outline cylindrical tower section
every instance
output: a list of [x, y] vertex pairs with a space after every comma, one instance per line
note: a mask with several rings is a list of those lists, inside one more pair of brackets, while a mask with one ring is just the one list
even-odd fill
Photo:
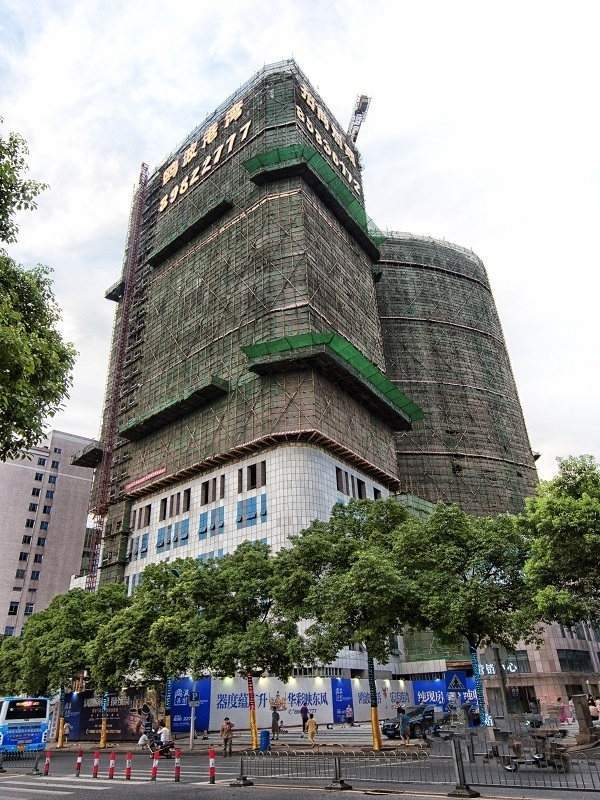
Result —
[[524, 498], [532, 494], [537, 482], [536, 468], [496, 307], [483, 263], [472, 251], [432, 238], [400, 233], [391, 235], [381, 247], [381, 278], [376, 285], [388, 376], [423, 409], [425, 417], [409, 431], [396, 434], [399, 473], [403, 490], [436, 502], [458, 502], [468, 512], [479, 514], [521, 511]]

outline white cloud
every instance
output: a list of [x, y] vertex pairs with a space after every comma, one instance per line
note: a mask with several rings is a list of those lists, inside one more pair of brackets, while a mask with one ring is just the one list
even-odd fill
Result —
[[599, 11], [596, 3], [506, 2], [501, 5], [476, 2], [266, 2], [84, 2], [4, 3], [0, 33], [4, 45], [0, 60], [1, 107], [8, 127], [22, 132], [31, 144], [31, 174], [52, 184], [36, 213], [23, 218], [20, 244], [12, 252], [25, 262], [43, 261], [56, 267], [56, 296], [64, 309], [65, 329], [80, 351], [72, 399], [54, 424], [93, 436], [99, 424], [113, 306], [101, 296], [119, 273], [133, 183], [142, 159], [156, 165], [197, 123], [261, 65], [293, 55], [344, 123], [357, 93], [365, 91], [375, 98], [359, 140], [366, 166], [365, 187], [369, 212], [382, 227], [428, 233], [474, 248], [486, 262], [500, 312], [534, 449], [542, 451], [541, 474], [552, 474], [555, 457], [584, 451], [600, 455], [600, 431], [595, 414], [598, 404], [598, 328], [595, 308], [599, 285], [594, 235], [599, 215], [600, 164], [597, 96]]

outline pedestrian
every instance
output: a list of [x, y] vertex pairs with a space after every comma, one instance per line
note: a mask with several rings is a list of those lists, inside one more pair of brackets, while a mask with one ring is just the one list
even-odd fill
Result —
[[592, 701], [588, 700], [588, 705], [590, 716], [593, 722], [598, 721], [600, 717], [600, 713], [598, 708], [595, 703], [592, 697]]
[[150, 741], [148, 736], [144, 731], [140, 737], [138, 741], [138, 747], [140, 747], [144, 752], [150, 746], [149, 743]]
[[272, 740], [278, 740], [279, 736], [280, 724], [279, 726], [280, 718], [280, 714], [275, 707], [272, 712], [272, 725], [271, 729], [272, 731]]
[[410, 721], [408, 716], [404, 708], [400, 707], [400, 712], [397, 714], [399, 722], [399, 731], [404, 744], [406, 745], [410, 744]]
[[63, 741], [65, 744], [68, 743], [69, 736], [71, 732], [71, 727], [69, 722], [65, 722], [63, 728]]
[[316, 746], [316, 737], [318, 730], [318, 722], [314, 719], [314, 715], [310, 714], [306, 725], [306, 729], [308, 738], [313, 748]]
[[600, 696], [597, 696], [594, 701], [597, 708], [600, 714]]
[[563, 724], [567, 723], [569, 719], [569, 710], [568, 705], [566, 705], [562, 702], [562, 698], [558, 696], [557, 701], [558, 706], [559, 704], [559, 723]]
[[345, 710], [344, 714], [346, 723], [349, 727], [353, 727], [354, 715], [352, 705], [348, 704]]
[[228, 717], [225, 717], [220, 730], [220, 735], [223, 741], [223, 757], [232, 756], [232, 748], [233, 730], [234, 726]]
[[307, 707], [304, 702], [300, 709], [300, 713], [302, 722], [302, 733], [305, 734], [306, 732], [307, 723], [309, 718], [309, 712]]

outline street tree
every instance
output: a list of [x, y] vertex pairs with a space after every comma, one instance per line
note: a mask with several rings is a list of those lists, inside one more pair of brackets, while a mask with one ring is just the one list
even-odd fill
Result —
[[25, 625], [20, 638], [22, 648], [21, 657], [21, 678], [24, 690], [30, 693], [51, 693], [63, 689], [88, 667], [87, 647], [95, 638], [102, 624], [111, 619], [127, 602], [123, 586], [111, 584], [101, 587], [96, 594], [75, 589], [54, 598], [47, 608], [31, 616]]
[[545, 620], [571, 625], [582, 620], [588, 620], [600, 625], [600, 581], [598, 576], [600, 561], [600, 467], [593, 457], [584, 455], [559, 460], [559, 472], [555, 478], [540, 485], [535, 496], [527, 501], [525, 510], [520, 518], [523, 530], [531, 542], [531, 551], [525, 566], [526, 577], [534, 591], [537, 609]]
[[295, 665], [302, 663], [304, 657], [302, 640], [297, 631], [297, 625], [284, 614], [276, 601], [276, 592], [279, 580], [276, 559], [271, 557], [269, 547], [261, 542], [244, 542], [232, 553], [213, 563], [215, 583], [211, 598], [206, 600], [195, 621], [190, 652], [192, 668], [196, 675], [208, 670], [216, 674], [230, 676], [241, 674], [247, 677], [250, 727], [253, 749], [258, 746], [254, 689], [254, 675], [266, 672], [283, 680], [290, 676]]
[[518, 641], [534, 639], [537, 635], [540, 621], [535, 612], [532, 593], [525, 579], [523, 566], [528, 555], [528, 540], [519, 527], [517, 518], [507, 514], [489, 518], [470, 516], [455, 505], [440, 505], [424, 520], [409, 519], [398, 529], [395, 541], [395, 560], [397, 568], [410, 586], [419, 608], [417, 618], [419, 627], [431, 629], [441, 640], [451, 643], [466, 641], [469, 650], [482, 720], [487, 721], [477, 653], [478, 649], [489, 644], [499, 644], [513, 650]]
[[396, 568], [392, 554], [398, 551], [394, 532], [407, 520], [407, 511], [392, 499], [373, 501], [351, 501], [348, 505], [336, 504], [328, 521], [315, 521], [291, 540], [291, 545], [276, 556], [276, 571], [279, 576], [278, 601], [293, 620], [310, 620], [305, 632], [307, 649], [313, 659], [322, 663], [332, 661], [343, 647], [353, 642], [364, 643], [367, 653], [373, 746], [375, 750], [381, 749], [374, 667], [374, 660], [385, 662], [390, 655], [390, 640], [401, 632], [402, 627], [415, 619], [418, 612], [409, 583]]
[[[70, 377], [76, 354], [72, 345], [64, 341], [58, 327], [60, 313], [54, 298], [49, 269], [40, 265], [27, 270], [16, 263], [5, 250], [0, 249], [0, 461], [17, 456], [19, 452], [38, 443], [44, 435], [44, 420], [57, 412], [71, 385]], [[46, 187], [42, 183], [25, 179], [27, 146], [21, 137], [11, 132], [7, 138], [0, 137], [0, 242], [14, 243], [18, 229], [14, 216], [18, 210], [36, 208], [35, 198]]]
[[22, 641], [20, 637], [8, 636], [4, 636], [0, 642], [0, 696], [20, 693], [22, 689], [21, 676]]

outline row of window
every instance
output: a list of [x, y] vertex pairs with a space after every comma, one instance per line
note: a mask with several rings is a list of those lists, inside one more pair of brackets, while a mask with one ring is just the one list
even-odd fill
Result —
[[[34, 476], [34, 480], [40, 482], [43, 480], [44, 474], [39, 472], [36, 472]], [[49, 475], [48, 478], [48, 483], [55, 484], [57, 480], [57, 476], [55, 475]]]
[[[40, 497], [41, 492], [40, 488], [35, 487], [33, 488], [32, 489], [32, 496], [36, 497]], [[51, 500], [54, 496], [54, 490], [46, 490], [46, 498]]]
[[557, 649], [557, 653], [561, 670], [562, 671], [593, 672], [593, 666], [590, 652], [586, 650]]
[[[60, 462], [56, 460], [52, 460], [51, 463], [51, 468], [54, 469], [59, 469], [60, 463]], [[47, 462], [47, 459], [43, 457], [39, 457], [38, 460], [38, 465], [41, 466], [45, 466]], [[55, 453], [56, 451], [58, 449], [55, 449]]]
[[[248, 491], [266, 486], [266, 461], [263, 461], [250, 465], [246, 467], [246, 491]], [[238, 493], [242, 493], [244, 490], [244, 469], [240, 468], [238, 471]]]
[[187, 541], [189, 536], [189, 518], [158, 529], [156, 547], [157, 551], [161, 549], [169, 549], [171, 543], [174, 548]]
[[[339, 492], [347, 496], [360, 499], [367, 499], [366, 485], [365, 481], [338, 467], [336, 467], [336, 485]], [[381, 491], [377, 488], [373, 486], [373, 499], [377, 500], [381, 498]]]
[[200, 514], [198, 534], [200, 540], [206, 539], [210, 529], [210, 535], [214, 536], [223, 532], [225, 521], [225, 506], [221, 506]]
[[[25, 528], [34, 528], [35, 524], [35, 519], [31, 518], [26, 519]], [[40, 522], [40, 530], [48, 530], [49, 522], [50, 521], [44, 520]]]
[[132, 530], [136, 529], [136, 515], [137, 517], [137, 529], [148, 526], [150, 524], [151, 516], [151, 503], [145, 506], [135, 510], [132, 512], [131, 525]]
[[[32, 544], [32, 536], [27, 534], [22, 536], [22, 544]], [[44, 547], [46, 542], [46, 537], [37, 537], [37, 546]]]
[[[18, 614], [19, 606], [20, 605], [19, 601], [10, 601], [8, 611], [8, 615], [12, 616], [16, 616]], [[25, 603], [24, 614], [26, 615], [30, 615], [34, 613], [34, 603], [30, 602]]]
[[[259, 515], [261, 522], [265, 522], [267, 518], [267, 494], [262, 494], [259, 498], [255, 497], [251, 497], [244, 500], [238, 501], [237, 506], [236, 518], [237, 528], [250, 527], [256, 525]], [[260, 511], [258, 508], [257, 500], [260, 499]]]
[[[25, 551], [21, 551], [19, 555], [19, 561], [23, 562], [28, 561], [29, 553]], [[38, 553], [34, 555], [34, 563], [42, 563], [43, 559], [43, 554]]]
[[[32, 512], [36, 512], [38, 509], [38, 503], [32, 502], [29, 505], [29, 511]], [[44, 505], [42, 513], [45, 514], [50, 514], [51, 510], [52, 507], [48, 505]]]
[[[21, 568], [16, 569], [15, 579], [25, 579], [26, 574], [26, 570]], [[33, 582], [39, 580], [41, 574], [39, 570], [32, 570], [30, 578]]]

